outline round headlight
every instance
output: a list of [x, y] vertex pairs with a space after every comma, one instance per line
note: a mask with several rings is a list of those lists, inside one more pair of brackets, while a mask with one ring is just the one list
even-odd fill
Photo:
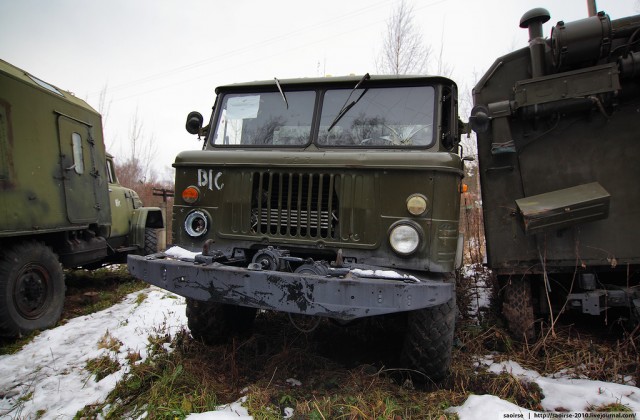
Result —
[[208, 228], [208, 220], [206, 215], [201, 211], [194, 211], [189, 213], [185, 219], [184, 226], [186, 232], [189, 236], [194, 237], [199, 237], [203, 235], [207, 232]]
[[420, 234], [416, 228], [408, 224], [399, 224], [391, 229], [389, 236], [389, 242], [394, 251], [402, 255], [408, 255], [416, 251], [416, 250], [420, 244]]
[[412, 194], [407, 200], [407, 209], [409, 213], [415, 216], [419, 216], [426, 212], [428, 204], [427, 199], [423, 195], [417, 194]]

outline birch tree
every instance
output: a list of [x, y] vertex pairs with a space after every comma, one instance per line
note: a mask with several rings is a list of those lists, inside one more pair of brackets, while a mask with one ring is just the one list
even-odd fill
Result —
[[413, 7], [407, 4], [407, 0], [400, 0], [387, 23], [385, 36], [383, 42], [381, 51], [376, 61], [376, 69], [378, 73], [398, 75], [405, 74], [426, 74], [428, 70], [429, 59], [431, 54], [431, 47], [424, 43], [423, 36], [413, 21]]

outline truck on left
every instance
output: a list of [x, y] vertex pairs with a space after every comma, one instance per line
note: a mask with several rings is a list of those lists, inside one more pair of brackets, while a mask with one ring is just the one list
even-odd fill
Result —
[[137, 192], [120, 185], [117, 180], [112, 156], [105, 152], [100, 114], [82, 100], [0, 59], [0, 336], [16, 336], [53, 326], [61, 316], [65, 295], [64, 268], [94, 268], [113, 263], [125, 262], [128, 254], [145, 254], [157, 252], [157, 229], [164, 228], [164, 218], [160, 208], [143, 206]]

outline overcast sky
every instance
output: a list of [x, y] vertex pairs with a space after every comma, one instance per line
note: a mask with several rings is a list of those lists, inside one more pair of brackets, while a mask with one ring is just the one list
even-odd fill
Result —
[[[128, 156], [127, 140], [132, 119], [136, 112], [148, 139], [153, 138], [158, 145], [155, 166], [167, 178], [176, 152], [200, 148], [201, 143], [183, 129], [187, 113], [196, 109], [207, 118], [214, 100], [214, 88], [222, 84], [265, 79], [375, 73], [375, 60], [384, 36], [385, 26], [398, 0], [326, 0], [319, 2], [280, 0], [263, 1], [251, 0], [216, 1], [212, 0], [0, 0], [0, 57], [46, 81], [76, 94], [98, 109], [100, 93], [106, 89], [105, 140], [108, 148], [121, 162]], [[442, 44], [444, 62], [453, 68], [451, 76], [465, 92], [470, 91], [474, 81], [501, 55], [527, 45], [527, 31], [518, 27], [521, 15], [533, 7], [544, 7], [551, 12], [551, 20], [544, 27], [544, 36], [549, 36], [552, 25], [559, 20], [570, 21], [587, 17], [587, 0], [407, 0], [414, 9], [414, 21], [424, 34], [425, 42], [438, 54]], [[640, 13], [640, 0], [598, 0], [596, 5], [614, 19]]]

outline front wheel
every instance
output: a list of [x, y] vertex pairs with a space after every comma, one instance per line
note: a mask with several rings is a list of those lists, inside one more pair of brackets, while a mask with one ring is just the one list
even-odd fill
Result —
[[144, 255], [154, 254], [158, 252], [158, 234], [156, 229], [147, 228], [145, 229], [144, 250], [143, 249]]
[[[418, 372], [433, 381], [439, 381], [447, 375], [450, 367], [457, 309], [455, 295], [450, 301], [441, 305], [410, 312], [408, 318], [408, 327], [405, 336], [402, 354], [402, 361], [405, 366]], [[419, 381], [425, 377], [416, 376]]]
[[49, 247], [37, 242], [24, 242], [5, 250], [0, 257], [0, 335], [7, 336], [16, 336], [51, 327], [59, 320], [64, 305], [65, 291], [64, 275], [57, 257]]

